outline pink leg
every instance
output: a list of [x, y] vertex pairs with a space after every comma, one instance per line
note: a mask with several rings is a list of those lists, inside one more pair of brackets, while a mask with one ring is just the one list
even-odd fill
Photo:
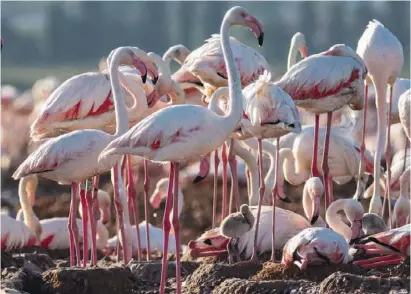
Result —
[[231, 174], [231, 188], [230, 197], [229, 210], [229, 214], [232, 213], [232, 209], [234, 204], [234, 201], [236, 201], [236, 211], [238, 211], [239, 207], [238, 199], [239, 197], [239, 188], [238, 184], [237, 167], [237, 163], [235, 155], [233, 153], [233, 149], [234, 143], [232, 138], [230, 141], [229, 151], [228, 154], [228, 158]]
[[260, 181], [259, 196], [258, 206], [257, 217], [255, 221], [255, 231], [253, 249], [253, 253], [251, 259], [251, 261], [258, 261], [257, 251], [257, 247], [258, 233], [260, 216], [261, 210], [261, 206], [264, 194], [265, 188], [264, 178], [263, 174], [262, 143], [262, 139], [259, 138], [258, 141], [259, 163], [259, 177]]
[[318, 146], [318, 142], [319, 124], [319, 120], [320, 116], [319, 114], [315, 114], [315, 125], [314, 140], [313, 153], [311, 171], [312, 177], [318, 177], [319, 175], [318, 167], [317, 166], [317, 160]]
[[327, 120], [326, 135], [324, 143], [324, 149], [322, 165], [323, 175], [324, 181], [323, 179], [324, 184], [325, 194], [325, 205], [326, 211], [331, 203], [331, 201], [329, 193], [330, 192], [329, 187], [329, 169], [328, 162], [329, 144], [331, 125], [332, 116], [332, 112], [328, 112], [327, 115]]
[[363, 119], [362, 132], [362, 136], [360, 148], [360, 158], [359, 171], [359, 175], [357, 183], [357, 191], [356, 195], [358, 195], [358, 197], [363, 196], [362, 182], [361, 180], [364, 174], [364, 158], [365, 146], [366, 126], [366, 118], [368, 106], [368, 84], [366, 84], [365, 87], [365, 104], [363, 110]]
[[97, 261], [97, 255], [96, 234], [96, 218], [94, 213], [93, 204], [93, 186], [92, 179], [88, 179], [86, 182], [86, 200], [89, 222], [90, 222], [91, 234], [91, 265], [96, 265]]
[[170, 162], [170, 169], [169, 180], [168, 193], [166, 201], [166, 205], [164, 214], [163, 223], [163, 249], [162, 264], [162, 268], [160, 286], [160, 294], [164, 294], [165, 285], [167, 269], [167, 260], [169, 236], [170, 231], [171, 227], [170, 218], [170, 213], [173, 197], [174, 172], [174, 164]]
[[385, 208], [387, 199], [388, 197], [388, 211], [389, 217], [388, 226], [390, 230], [392, 227], [391, 207], [391, 203], [390, 192], [391, 188], [390, 184], [391, 180], [391, 156], [390, 135], [391, 118], [392, 108], [392, 85], [389, 85], [389, 92], [390, 92], [388, 116], [387, 131], [386, 152], [386, 163], [387, 171], [386, 186], [386, 190], [384, 194], [384, 200], [382, 210], [382, 216], [384, 216]]
[[222, 193], [222, 207], [221, 222], [227, 215], [227, 160], [228, 162], [227, 154], [226, 145], [224, 142], [222, 152], [223, 173]]
[[215, 228], [216, 226], [216, 213], [218, 186], [218, 168], [219, 164], [218, 149], [214, 151], [214, 183], [213, 202], [213, 211], [212, 228]]
[[114, 184], [113, 182], [114, 190], [114, 202], [116, 210], [119, 230], [121, 234], [121, 242], [123, 249], [123, 260], [126, 265], [130, 260], [132, 256], [129, 256], [129, 250], [125, 247], [127, 243], [126, 244], [125, 227], [124, 229], [123, 205], [121, 200], [121, 196], [119, 193], [119, 180], [121, 180], [120, 171], [118, 163], [113, 167], [112, 171]]
[[144, 206], [146, 225], [146, 236], [147, 260], [150, 260], [150, 256], [151, 250], [150, 242], [149, 223], [149, 193], [148, 195], [149, 189], [149, 181], [148, 164], [148, 160], [144, 158], [144, 176], [145, 174], [144, 183]]
[[137, 255], [138, 261], [141, 261], [141, 242], [140, 238], [139, 221], [139, 215], [136, 198], [136, 194], [134, 185], [134, 181], [132, 172], [131, 159], [131, 155], [126, 155], [127, 159], [126, 166], [127, 172], [127, 176], [128, 180], [127, 181], [128, 200], [129, 206], [131, 202], [131, 204], [134, 217], [134, 222], [136, 226], [137, 242]]
[[80, 192], [80, 199], [82, 206], [82, 214], [83, 234], [83, 267], [86, 267], [88, 259], [88, 214], [87, 210], [86, 193], [84, 185], [80, 185], [82, 186]]
[[79, 240], [77, 222], [76, 223], [77, 215], [77, 211], [78, 183], [72, 183], [71, 187], [72, 191], [70, 210], [68, 224], [68, 228], [70, 240], [70, 265], [72, 266], [76, 265], [80, 266], [80, 253]]
[[355, 265], [360, 266], [365, 269], [368, 269], [380, 267], [386, 265], [390, 265], [399, 264], [404, 261], [404, 257], [394, 254], [390, 254], [392, 255], [381, 256], [368, 259], [364, 260], [359, 260], [352, 263]]
[[328, 185], [329, 193], [330, 203], [329, 201], [330, 205], [334, 200], [333, 193], [333, 184], [332, 177], [329, 176], [328, 179]]
[[179, 294], [181, 293], [181, 273], [180, 250], [180, 228], [178, 210], [178, 192], [179, 170], [179, 163], [174, 163], [174, 179], [173, 210], [172, 223], [175, 235], [176, 249], [176, 285], [177, 283], [176, 289], [176, 293]]
[[275, 228], [276, 224], [275, 221], [276, 203], [277, 189], [279, 161], [280, 137], [276, 138], [276, 152], [275, 171], [275, 175], [274, 186], [272, 189], [272, 250], [271, 261], [275, 263]]

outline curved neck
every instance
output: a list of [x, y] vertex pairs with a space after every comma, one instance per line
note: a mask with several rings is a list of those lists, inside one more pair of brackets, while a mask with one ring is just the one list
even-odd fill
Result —
[[135, 103], [131, 107], [126, 109], [128, 113], [132, 117], [138, 118], [142, 116], [148, 109], [146, 97], [144, 90], [141, 88], [139, 83], [134, 80], [133, 76], [124, 75], [123, 73], [119, 71], [120, 82], [123, 87], [128, 91], [133, 98]]
[[227, 71], [229, 91], [229, 109], [228, 113], [224, 118], [224, 123], [222, 125], [227, 131], [231, 133], [239, 123], [241, 119], [241, 115], [243, 110], [242, 91], [239, 72], [235, 63], [232, 50], [230, 46], [229, 35], [229, 29], [231, 25], [229, 19], [229, 15], [225, 15], [220, 32], [221, 44], [222, 48]]
[[125, 99], [123, 95], [123, 92], [121, 88], [119, 77], [119, 72], [118, 68], [120, 64], [120, 60], [122, 52], [122, 50], [117, 50], [114, 54], [113, 58], [109, 67], [111, 87], [112, 87], [116, 118], [116, 131], [114, 135], [116, 137], [124, 133], [128, 130], [128, 117], [127, 108], [125, 103]]
[[352, 200], [350, 199], [341, 199], [334, 201], [329, 207], [326, 212], [326, 221], [330, 228], [341, 235], [347, 240], [351, 240], [351, 230], [338, 216], [337, 212], [341, 210], [343, 210], [345, 214], [346, 213], [345, 208], [345, 200]]
[[[280, 150], [279, 175], [279, 183], [282, 184], [284, 180], [284, 176], [287, 181], [293, 185], [300, 185], [309, 178], [309, 172], [305, 169], [300, 167], [298, 161], [295, 160], [294, 155], [291, 149], [287, 148], [283, 148]], [[296, 171], [295, 165], [297, 165], [297, 169]]]
[[288, 55], [287, 64], [287, 70], [288, 70], [295, 64], [296, 64], [297, 59], [297, 55], [298, 51], [296, 45], [297, 44], [293, 41], [292, 40], [290, 47]]
[[28, 177], [24, 177], [20, 179], [19, 186], [19, 198], [21, 206], [22, 216], [20, 213], [18, 218], [23, 218], [26, 225], [30, 229], [37, 234], [37, 233], [41, 227], [39, 220], [35, 214], [30, 200], [30, 196], [34, 199], [37, 185], [36, 183], [33, 183], [33, 186], [30, 186], [31, 188], [30, 193], [32, 193], [29, 197], [27, 190], [28, 186], [27, 184], [30, 180], [30, 176]]
[[105, 247], [109, 239], [109, 233], [106, 227], [99, 221], [97, 223], [97, 230], [96, 234], [97, 236], [96, 240], [97, 244], [97, 248], [102, 249]]
[[258, 182], [258, 169], [255, 158], [250, 151], [245, 148], [243, 148], [237, 140], [234, 140], [234, 147], [233, 145], [235, 155], [239, 156], [245, 163], [250, 174], [249, 185], [248, 189], [249, 193], [248, 197], [250, 206], [258, 205], [259, 194], [258, 187], [259, 187]]
[[228, 87], [220, 87], [214, 92], [210, 100], [208, 107], [209, 110], [214, 112], [215, 113], [220, 115], [224, 115], [224, 111], [219, 107], [218, 103], [222, 98], [224, 96], [228, 97], [229, 95], [229, 91]]

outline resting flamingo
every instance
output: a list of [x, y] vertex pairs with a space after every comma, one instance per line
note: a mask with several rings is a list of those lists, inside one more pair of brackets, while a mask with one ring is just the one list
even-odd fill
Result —
[[[303, 194], [303, 205], [306, 218], [292, 211], [276, 207], [275, 218], [276, 227], [275, 228], [275, 248], [282, 249], [287, 242], [294, 236], [305, 229], [310, 228], [312, 223], [316, 226], [325, 226], [324, 222], [318, 214], [320, 201], [324, 191], [320, 178], [310, 178], [304, 187]], [[222, 235], [218, 228], [206, 232], [196, 240], [189, 242], [190, 254], [195, 257], [217, 255], [223, 251], [227, 250], [228, 238]], [[258, 234], [258, 253], [270, 252], [273, 248], [271, 235], [272, 231], [272, 207], [263, 205], [261, 209], [260, 228], [262, 234]], [[235, 246], [237, 247], [239, 253], [244, 252], [246, 258], [250, 258], [253, 253], [255, 230], [255, 223], [252, 229], [239, 236]], [[250, 206], [250, 211], [256, 219], [258, 206]], [[256, 172], [255, 176], [259, 176]]]
[[[61, 184], [71, 184], [72, 190], [71, 206], [69, 219], [70, 245], [70, 257], [71, 265], [75, 264], [74, 246], [76, 245], [77, 265], [80, 261], [78, 239], [78, 230], [76, 222], [76, 215], [78, 183], [108, 170], [119, 160], [118, 156], [113, 157], [107, 161], [103, 162], [98, 162], [98, 157], [100, 153], [109, 142], [128, 130], [128, 121], [126, 105], [121, 91], [118, 67], [120, 62], [124, 62], [135, 65], [145, 76], [147, 70], [144, 64], [137, 56], [142, 54], [127, 47], [119, 47], [113, 54], [110, 66], [110, 77], [114, 95], [115, 106], [117, 125], [115, 134], [113, 135], [97, 130], [81, 130], [72, 132], [49, 140], [43, 144], [25, 160], [13, 174], [13, 178], [16, 179], [32, 174], [39, 174], [46, 178], [53, 180]], [[124, 233], [123, 216], [123, 208], [118, 200], [118, 183], [115, 182], [114, 195], [117, 212], [117, 217], [122, 236], [124, 255], [124, 261], [128, 263], [129, 257], [129, 253], [125, 243], [126, 237]], [[140, 96], [135, 99], [145, 97], [142, 90], [140, 90]], [[88, 206], [89, 214], [93, 214], [92, 206]], [[89, 219], [94, 219], [93, 215]]]
[[[369, 71], [369, 77], [373, 84], [376, 90], [376, 102], [378, 114], [377, 119], [378, 128], [377, 135], [377, 149], [374, 158], [374, 166], [380, 166], [382, 151], [385, 146], [386, 140], [390, 141], [390, 129], [392, 97], [392, 88], [402, 68], [404, 59], [402, 46], [398, 39], [386, 28], [376, 20], [372, 20], [368, 25], [358, 43], [357, 50], [358, 54], [362, 57]], [[386, 152], [387, 172], [387, 190], [384, 196], [384, 202], [388, 196], [388, 207], [391, 220], [390, 181], [390, 149], [388, 143]], [[388, 125], [386, 120], [386, 110], [385, 106], [386, 100], [386, 88], [387, 82], [389, 85], [389, 106]], [[380, 178], [380, 169], [374, 169], [374, 181], [379, 184]], [[379, 189], [374, 189], [373, 198], [371, 201], [376, 201], [375, 198], [380, 198], [380, 193]], [[387, 126], [387, 134], [384, 133]], [[385, 206], [383, 204], [383, 211]]]
[[363, 82], [367, 71], [364, 63], [360, 57], [348, 46], [341, 44], [333, 46], [327, 51], [318, 54], [312, 55], [296, 64], [278, 81], [275, 84], [289, 94], [293, 99], [297, 106], [302, 107], [315, 114], [315, 123], [314, 144], [312, 160], [312, 176], [318, 176], [317, 161], [319, 117], [320, 113], [327, 113], [327, 123], [322, 166], [324, 178], [326, 201], [326, 209], [333, 200], [330, 198], [328, 157], [330, 132], [331, 128], [332, 112], [339, 109], [348, 104], [353, 110], [359, 110], [363, 108], [363, 97], [364, 87]]
[[[257, 19], [241, 7], [234, 7], [227, 12], [221, 26], [221, 41], [224, 53], [224, 58], [227, 64], [230, 89], [230, 110], [226, 116], [220, 116], [206, 108], [194, 105], [176, 105], [165, 108], [151, 115], [139, 123], [122, 136], [108, 145], [99, 157], [103, 158], [115, 154], [125, 154], [129, 153], [140, 156], [153, 161], [171, 162], [170, 175], [170, 181], [163, 224], [164, 234], [164, 246], [163, 263], [160, 287], [160, 294], [164, 293], [167, 259], [168, 238], [170, 227], [169, 215], [173, 196], [172, 190], [174, 187], [173, 216], [173, 223], [176, 239], [176, 248], [180, 248], [179, 231], [180, 231], [177, 211], [178, 203], [177, 193], [178, 189], [179, 161], [203, 155], [212, 151], [221, 146], [234, 130], [239, 122], [242, 112], [241, 86], [238, 69], [235, 64], [229, 42], [229, 28], [233, 25], [239, 25], [249, 27], [258, 38], [260, 46], [263, 41], [263, 36], [262, 26]], [[177, 253], [176, 261], [177, 293], [181, 293], [181, 272], [180, 257]], [[184, 122], [175, 118], [184, 117]]]

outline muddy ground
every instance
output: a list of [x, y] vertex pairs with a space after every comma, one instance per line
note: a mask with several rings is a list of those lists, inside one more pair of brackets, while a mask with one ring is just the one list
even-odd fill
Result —
[[[260, 256], [261, 264], [244, 264], [228, 265], [227, 256], [194, 260], [189, 256], [184, 256], [182, 265], [183, 293], [353, 293], [409, 293], [410, 283], [409, 275], [410, 269], [409, 263], [380, 270], [365, 271], [350, 264], [334, 266], [310, 267], [302, 273], [295, 265], [287, 266], [267, 262], [270, 253]], [[16, 251], [1, 253], [1, 288], [7, 293], [15, 293], [11, 289], [29, 293], [71, 294], [76, 293], [104, 294], [121, 293], [158, 293], [161, 265], [158, 256], [156, 261], [140, 262], [134, 260], [125, 266], [100, 253], [98, 266], [90, 268], [69, 267], [68, 250], [50, 251], [35, 246]], [[184, 209], [180, 218], [182, 226], [182, 245], [197, 237], [211, 226], [213, 178], [209, 177], [199, 184], [192, 184], [193, 177], [182, 174], [181, 185], [185, 197]], [[34, 210], [40, 219], [58, 216], [68, 216], [70, 197], [68, 187], [57, 185], [41, 178]], [[18, 182], [11, 180], [10, 173], [2, 171], [2, 192], [8, 193], [10, 201], [3, 201], [1, 205], [7, 205], [13, 216], [19, 206], [16, 200]], [[278, 203], [280, 207], [303, 213], [301, 205], [302, 186], [296, 187], [285, 185], [285, 191], [293, 200], [293, 204]], [[334, 195], [336, 199], [352, 197], [356, 185], [351, 182], [343, 186], [334, 185]], [[167, 168], [153, 164], [150, 169], [151, 178], [150, 196], [157, 180], [167, 175]], [[168, 267], [167, 293], [175, 293], [175, 266], [172, 260]], [[150, 209], [150, 223], [161, 227], [164, 204], [157, 210]], [[101, 177], [100, 187], [112, 194], [109, 174]], [[241, 203], [246, 201], [246, 184], [240, 183]], [[115, 227], [114, 208], [112, 208], [113, 216], [111, 222], [107, 225], [112, 236]], [[136, 189], [142, 200], [142, 183], [136, 178]], [[144, 174], [141, 168], [134, 168], [141, 180]], [[143, 201], [140, 201], [140, 216], [144, 215]], [[218, 196], [221, 200], [221, 182]], [[281, 259], [280, 250], [276, 258]]]

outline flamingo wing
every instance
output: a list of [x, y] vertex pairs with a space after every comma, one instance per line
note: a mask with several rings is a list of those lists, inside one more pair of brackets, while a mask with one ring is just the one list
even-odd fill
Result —
[[363, 77], [364, 70], [359, 62], [350, 57], [338, 56], [328, 56], [317, 54], [305, 59], [294, 65], [280, 80], [275, 83], [292, 97], [294, 101], [298, 100], [313, 99], [320, 99], [338, 93], [343, 89], [349, 87], [352, 82]]

